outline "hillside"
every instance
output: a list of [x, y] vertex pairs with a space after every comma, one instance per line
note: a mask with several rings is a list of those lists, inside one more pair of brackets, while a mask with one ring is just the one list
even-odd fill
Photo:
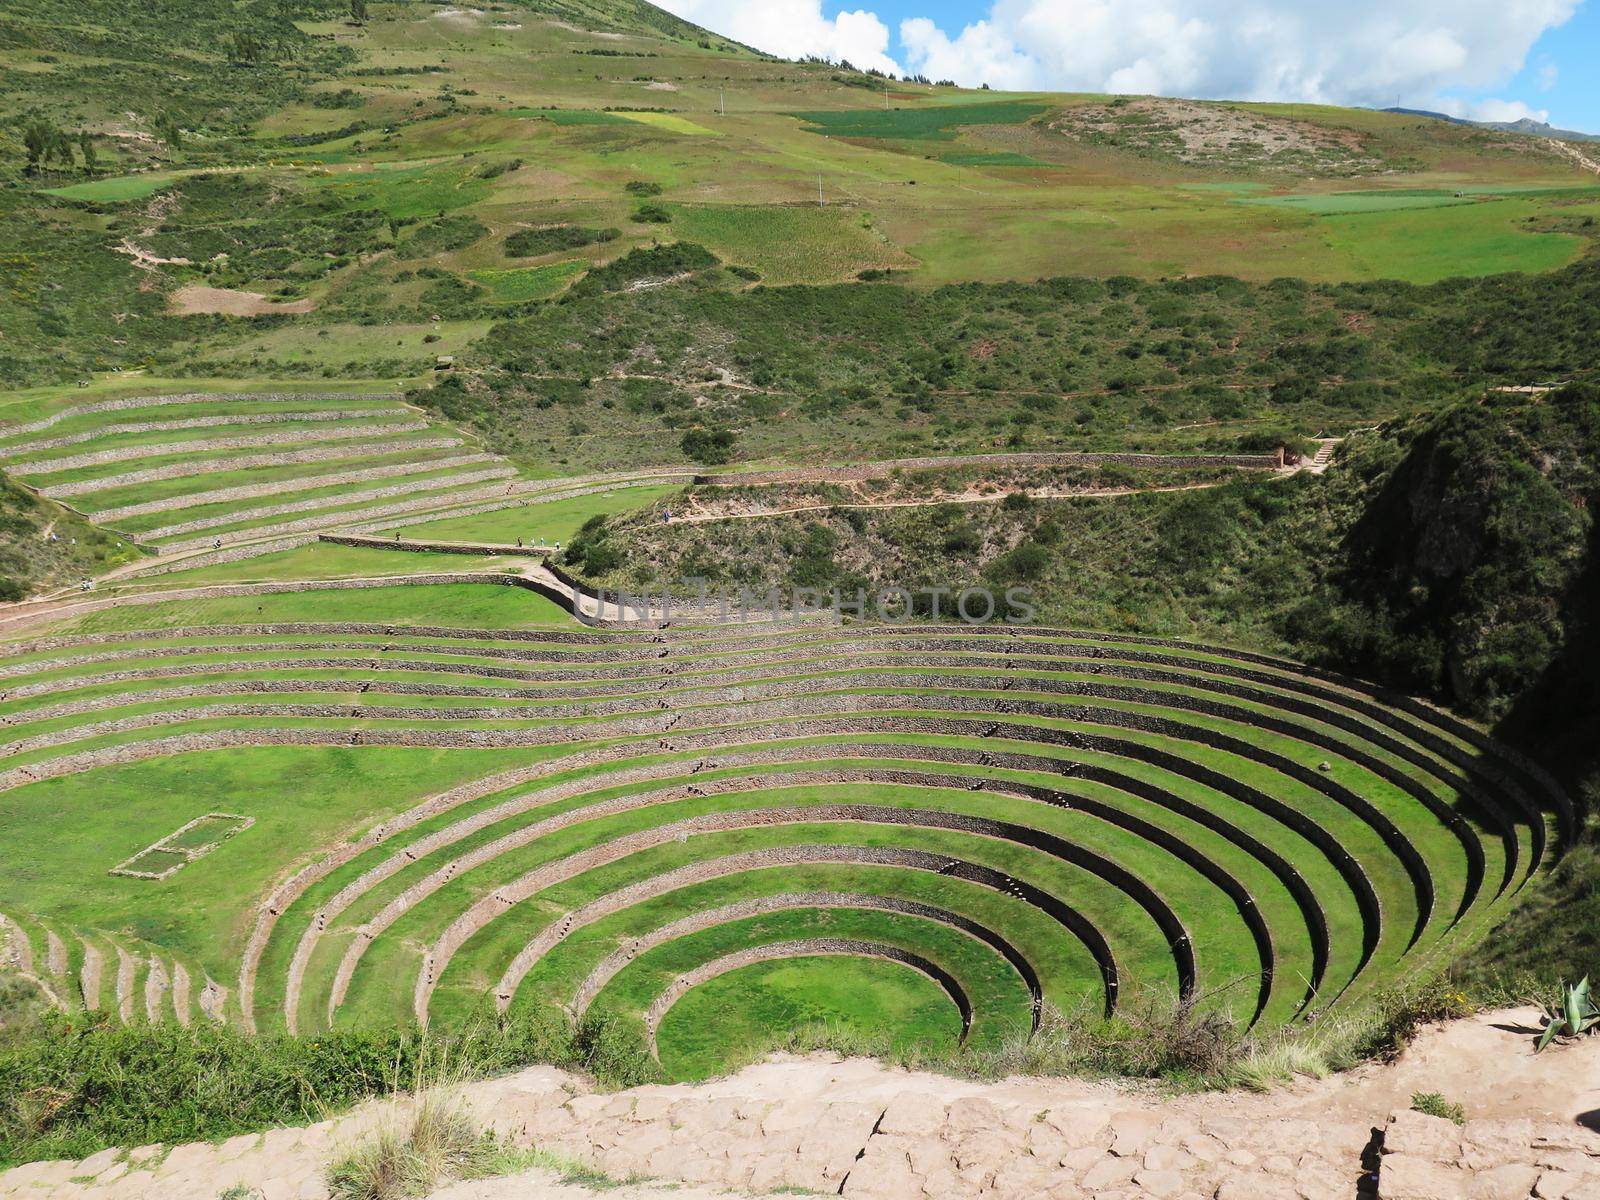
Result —
[[[15, 386], [141, 366], [169, 375], [412, 376], [487, 332], [490, 321], [534, 310], [592, 267], [662, 240], [695, 242], [741, 272], [741, 282], [829, 284], [884, 271], [915, 285], [1073, 273], [1414, 280], [1556, 268], [1588, 253], [1600, 181], [1545, 140], [1401, 114], [1309, 107], [966, 92], [761, 57], [640, 3], [449, 8], [418, 2], [371, 5], [362, 24], [327, 0], [226, 8], [165, 0], [136, 22], [118, 22], [108, 8], [30, 0], [13, 8], [0, 58], [0, 169], [11, 182], [0, 205], [11, 236], [1, 292], [0, 380]], [[452, 326], [425, 348], [420, 327], [437, 315]]]
[[[0, 1164], [34, 1162], [35, 1195], [135, 1194], [140, 1175], [212, 1185], [206, 1149], [110, 1150], [225, 1137], [222, 1158], [256, 1163], [255, 1132], [410, 1085], [547, 1065], [617, 1088], [720, 1079], [778, 1046], [877, 1055], [965, 1079], [1086, 1073], [1181, 1090], [1272, 1089], [1394, 1051], [1422, 1025], [1593, 971], [1596, 880], [1595, 506], [1600, 503], [1600, 170], [1579, 143], [1407, 114], [1306, 105], [976, 91], [764, 55], [637, 0], [436, 2], [15, 0], [0, 35], [0, 846], [26, 848], [0, 871]], [[1054, 1155], [1012, 1192], [1153, 1199], [1222, 1187], [1200, 1142], [1147, 1147], [1121, 1135]], [[263, 1194], [393, 1200], [427, 1190], [383, 1175], [391, 1145], [341, 1183], [326, 1153], [291, 1180], [240, 1179]], [[584, 1083], [573, 1098], [578, 1177], [609, 1154], [583, 1133], [624, 1115]], [[705, 1180], [841, 1189], [845, 1174], [738, 1164]], [[1372, 1179], [1369, 1111], [1336, 1149], [1341, 1196]], [[1268, 1165], [1237, 1165], [1244, 1197], [1297, 1173], [1318, 1200], [1331, 1163]], [[452, 1162], [529, 1162], [469, 1129]], [[1472, 1137], [1444, 1130], [1414, 1168], [1434, 1173]], [[632, 1170], [677, 1136], [650, 1124]], [[884, 1107], [829, 1152], [867, 1147]], [[1539, 1149], [1494, 1142], [1521, 1173]], [[1555, 1192], [1518, 1172], [1506, 1195]]]

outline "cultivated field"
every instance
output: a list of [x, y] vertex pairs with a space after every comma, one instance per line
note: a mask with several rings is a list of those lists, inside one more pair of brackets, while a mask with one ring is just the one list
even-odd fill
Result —
[[[27, 838], [30, 861], [8, 880], [6, 910], [35, 973], [62, 1005], [101, 1007], [129, 1021], [210, 1014], [260, 1030], [470, 1019], [485, 1012], [547, 1008], [610, 1014], [638, 1032], [676, 1077], [712, 1072], [809, 1019], [880, 1031], [930, 1050], [991, 1044], [1026, 1031], [1045, 1005], [1098, 1012], [1190, 996], [1250, 1027], [1282, 1027], [1440, 968], [1517, 895], [1553, 848], [1545, 814], [1570, 811], [1549, 780], [1443, 712], [1269, 657], [1190, 644], [1066, 631], [921, 627], [582, 632], [557, 605], [515, 589], [423, 580], [414, 585], [163, 599], [159, 593], [89, 613], [7, 645], [7, 840]], [[219, 807], [253, 823], [180, 863], [171, 836]], [[111, 873], [140, 850], [163, 858], [161, 879]]]

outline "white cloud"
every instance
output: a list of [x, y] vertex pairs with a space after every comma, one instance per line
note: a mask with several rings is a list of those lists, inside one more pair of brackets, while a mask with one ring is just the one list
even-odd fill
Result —
[[830, 19], [822, 16], [821, 0], [660, 0], [661, 6], [679, 16], [752, 47], [792, 59], [812, 55], [834, 60], [847, 60], [855, 66], [900, 74], [902, 69], [888, 54], [890, 30], [874, 13], [863, 10], [843, 12]]
[[[1496, 88], [1520, 70], [1535, 39], [1572, 16], [1577, 0], [1225, 0], [995, 0], [988, 16], [951, 35], [923, 17], [905, 21], [900, 31], [909, 69], [934, 77], [1011, 89], [1107, 91], [1213, 98], [1270, 99], [1381, 106], [1443, 107], [1439, 94]], [[1519, 102], [1484, 100], [1483, 111], [1511, 112]]]
[[1534, 109], [1522, 101], [1488, 97], [1464, 103], [1458, 112], [1454, 112], [1450, 115], [1462, 115], [1474, 120], [1492, 122], [1513, 122], [1524, 119], [1530, 119], [1541, 122], [1548, 122], [1549, 116], [1548, 110]]
[[1546, 63], [1539, 68], [1537, 74], [1540, 91], [1550, 91], [1556, 86], [1559, 80], [1560, 71], [1558, 65], [1551, 63]]

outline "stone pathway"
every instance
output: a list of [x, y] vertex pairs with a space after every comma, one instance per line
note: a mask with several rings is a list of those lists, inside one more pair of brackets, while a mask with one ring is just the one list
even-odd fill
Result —
[[[518, 1145], [539, 1147], [623, 1181], [652, 1176], [659, 1184], [604, 1191], [610, 1197], [756, 1195], [799, 1190], [878, 1200], [979, 1197], [1001, 1200], [1294, 1200], [1600, 1200], [1600, 1038], [1534, 1056], [1527, 1011], [1514, 1009], [1430, 1029], [1395, 1064], [1370, 1066], [1324, 1081], [1305, 1080], [1267, 1096], [1241, 1093], [1169, 1096], [1150, 1089], [1075, 1080], [1016, 1079], [990, 1084], [890, 1069], [866, 1060], [779, 1056], [719, 1081], [599, 1093], [579, 1077], [542, 1067], [466, 1088], [465, 1097], [483, 1124]], [[394, 1116], [404, 1103], [381, 1102], [319, 1125], [236, 1137], [220, 1144], [103, 1152], [80, 1162], [30, 1164], [0, 1176], [0, 1197], [33, 1200], [213, 1200], [236, 1184], [254, 1189], [259, 1200], [324, 1200], [327, 1164]], [[511, 1178], [454, 1185], [438, 1193], [438, 1200], [517, 1200], [591, 1195], [583, 1181], [539, 1171]], [[1416, 1091], [1438, 1091], [1467, 1108], [1464, 1126], [1409, 1110]]]

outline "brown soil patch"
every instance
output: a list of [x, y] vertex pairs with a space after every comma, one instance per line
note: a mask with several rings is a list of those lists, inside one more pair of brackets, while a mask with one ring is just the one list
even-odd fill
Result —
[[316, 302], [309, 298], [288, 302], [273, 301], [262, 294], [244, 291], [191, 285], [176, 290], [169, 297], [168, 310], [176, 315], [219, 314], [238, 316], [250, 316], [272, 314], [301, 314], [311, 312], [316, 306]]
[[1169, 156], [1185, 163], [1267, 167], [1295, 172], [1357, 174], [1381, 170], [1385, 165], [1381, 157], [1370, 152], [1361, 133], [1273, 116], [1245, 108], [1172, 99], [1143, 98], [1069, 107], [1051, 120], [1049, 128], [1074, 140]]

